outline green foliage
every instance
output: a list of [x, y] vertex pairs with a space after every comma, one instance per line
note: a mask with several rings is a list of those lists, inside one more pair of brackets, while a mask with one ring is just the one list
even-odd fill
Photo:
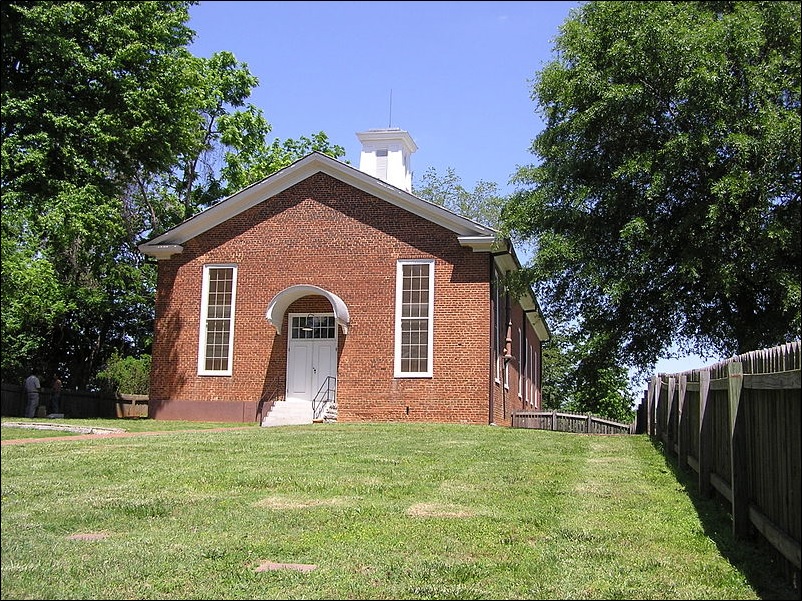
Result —
[[571, 386], [571, 372], [573, 365], [565, 349], [564, 340], [554, 334], [551, 339], [542, 346], [542, 378], [541, 382], [543, 405], [543, 410], [558, 410], [566, 408], [571, 402], [573, 395], [573, 390]]
[[3, 2], [0, 6], [2, 21], [2, 174], [2, 379], [17, 381], [31, 369], [63, 373], [68, 384], [86, 388], [112, 354], [137, 357], [150, 352], [156, 269], [137, 249], [142, 240], [162, 232], [312, 150], [343, 156], [343, 148], [330, 144], [323, 132], [299, 141], [267, 141], [270, 127], [260, 110], [246, 102], [257, 80], [230, 52], [220, 52], [205, 60], [192, 56], [186, 48], [196, 34], [186, 25], [193, 2]]
[[505, 210], [504, 227], [515, 238], [533, 241], [538, 251], [529, 274], [551, 325], [580, 324], [586, 334], [580, 348], [599, 357], [585, 362], [605, 369], [617, 364], [648, 370], [671, 346], [709, 356], [725, 356], [785, 342], [800, 337], [800, 43], [800, 10], [797, 2], [584, 2], [563, 25], [555, 44], [556, 58], [538, 72], [531, 93], [547, 123], [531, 147], [541, 162], [517, 171], [518, 192]]
[[586, 413], [623, 423], [630, 423], [634, 418], [632, 407], [633, 397], [628, 371], [609, 359], [608, 355], [594, 347], [602, 342], [600, 337], [589, 337], [580, 327], [573, 330], [562, 328], [563, 333], [553, 335], [543, 348], [543, 372], [542, 381], [544, 409]]
[[325, 132], [319, 132], [310, 138], [303, 136], [298, 140], [290, 139], [283, 141], [275, 140], [268, 146], [263, 145], [250, 151], [226, 155], [227, 163], [222, 173], [229, 185], [229, 190], [235, 191], [260, 180], [274, 172], [284, 168], [303, 157], [312, 152], [319, 152], [338, 159], [342, 158], [345, 154], [345, 149], [338, 145], [331, 144]]
[[414, 186], [414, 194], [433, 203], [444, 207], [457, 214], [492, 228], [498, 228], [501, 210], [505, 200], [498, 192], [498, 186], [495, 182], [478, 181], [473, 191], [466, 190], [463, 186], [461, 179], [452, 168], [448, 168], [444, 176], [439, 176], [434, 168], [430, 167], [423, 174], [421, 184]]
[[2, 4], [2, 242], [3, 255], [2, 378], [16, 380], [29, 362], [46, 371], [62, 371], [74, 385], [85, 385], [112, 348], [145, 348], [149, 344], [154, 270], [136, 251], [141, 224], [128, 209], [124, 193], [136, 172], [171, 169], [176, 153], [186, 149], [186, 133], [196, 123], [191, 102], [190, 56], [184, 48], [193, 35], [185, 26], [188, 3], [176, 2], [6, 2]]
[[139, 358], [131, 357], [122, 358], [115, 352], [107, 362], [104, 368], [96, 376], [102, 388], [117, 393], [128, 394], [147, 395], [149, 391], [151, 360], [151, 355], [143, 355]]

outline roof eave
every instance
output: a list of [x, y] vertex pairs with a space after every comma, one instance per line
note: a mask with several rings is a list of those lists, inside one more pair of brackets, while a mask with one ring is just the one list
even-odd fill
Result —
[[150, 246], [159, 245], [181, 244], [267, 199], [276, 195], [316, 173], [322, 172], [377, 197], [463, 236], [490, 236], [495, 234], [493, 229], [470, 220], [439, 206], [422, 199], [319, 152], [314, 152], [279, 171], [223, 200], [146, 243]]
[[139, 250], [144, 254], [156, 258], [157, 260], [170, 259], [173, 255], [183, 253], [183, 246], [176, 244], [160, 244], [144, 243], [138, 246]]

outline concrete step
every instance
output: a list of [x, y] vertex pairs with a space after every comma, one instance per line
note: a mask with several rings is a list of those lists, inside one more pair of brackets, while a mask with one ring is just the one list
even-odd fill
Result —
[[269, 412], [262, 420], [262, 427], [266, 427], [286, 425], [296, 425], [309, 424], [313, 423], [311, 402], [302, 400], [296, 400], [286, 399], [284, 400], [276, 401]]

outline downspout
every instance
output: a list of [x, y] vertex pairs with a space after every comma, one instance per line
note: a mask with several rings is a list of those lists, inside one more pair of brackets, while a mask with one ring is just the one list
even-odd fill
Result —
[[494, 379], [496, 343], [495, 339], [495, 329], [494, 325], [495, 317], [495, 289], [497, 285], [495, 275], [495, 260], [493, 255], [489, 253], [488, 258], [489, 265], [490, 295], [490, 333], [488, 383], [488, 397], [489, 401], [488, 406], [489, 411], [488, 418], [488, 424], [492, 425], [494, 421]]

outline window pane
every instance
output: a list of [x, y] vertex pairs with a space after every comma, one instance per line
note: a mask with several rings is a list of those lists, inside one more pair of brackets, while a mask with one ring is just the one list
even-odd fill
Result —
[[428, 262], [399, 263], [398, 317], [397, 366], [398, 374], [429, 375], [431, 360], [431, 350], [429, 340], [431, 329], [430, 286], [431, 288], [432, 264]]
[[330, 340], [335, 338], [336, 334], [336, 324], [334, 316], [318, 316], [311, 315], [307, 316], [292, 316], [291, 335], [293, 339], [311, 339]]
[[201, 364], [206, 371], [228, 371], [230, 367], [231, 339], [232, 327], [235, 269], [231, 267], [212, 267], [207, 269], [206, 276], [207, 294], [205, 300], [205, 339], [202, 344], [203, 360]]
[[410, 320], [403, 320], [401, 324], [401, 347], [402, 371], [409, 372], [416, 372], [427, 371], [428, 343], [428, 320]]
[[226, 370], [228, 365], [230, 324], [229, 320], [208, 320], [207, 325], [206, 348], [206, 369], [211, 370]]

